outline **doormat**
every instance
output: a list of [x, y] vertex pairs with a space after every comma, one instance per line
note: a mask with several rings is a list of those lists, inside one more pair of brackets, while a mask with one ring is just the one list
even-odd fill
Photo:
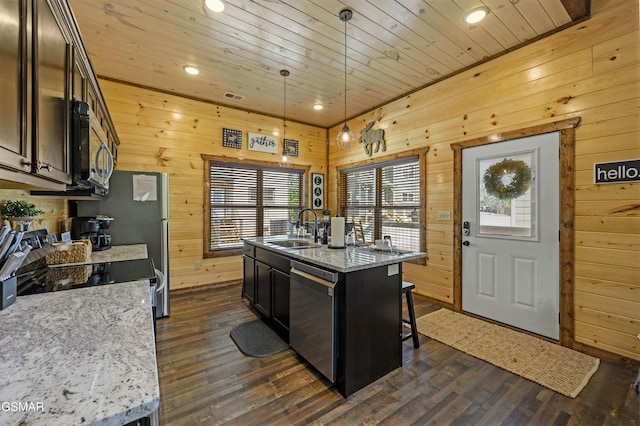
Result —
[[520, 332], [443, 308], [417, 319], [417, 328], [420, 333], [439, 341], [459, 350], [567, 396], [575, 398], [586, 385], [598, 368], [600, 360], [596, 358], [524, 333]]
[[289, 348], [289, 345], [283, 340], [267, 325], [260, 319], [239, 325], [232, 329], [230, 333], [231, 338], [242, 353], [248, 356], [255, 357], [267, 357], [283, 351]]

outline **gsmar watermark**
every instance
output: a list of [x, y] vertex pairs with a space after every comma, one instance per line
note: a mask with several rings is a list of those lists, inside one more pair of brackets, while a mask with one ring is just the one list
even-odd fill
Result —
[[36, 401], [38, 402], [26, 401], [2, 401], [0, 404], [0, 412], [31, 412], [44, 411], [44, 402]]

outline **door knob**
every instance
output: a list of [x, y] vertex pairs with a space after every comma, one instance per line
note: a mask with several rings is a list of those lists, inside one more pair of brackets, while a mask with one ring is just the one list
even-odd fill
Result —
[[470, 244], [470, 242], [468, 241], [464, 241], [461, 243], [465, 246], [469, 246]]

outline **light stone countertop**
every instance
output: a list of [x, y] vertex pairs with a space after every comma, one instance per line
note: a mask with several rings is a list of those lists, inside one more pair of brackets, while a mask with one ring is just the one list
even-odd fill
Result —
[[349, 246], [339, 249], [332, 249], [317, 243], [318, 247], [298, 249], [282, 247], [272, 243], [289, 239], [285, 237], [259, 237], [242, 239], [250, 244], [283, 254], [288, 257], [339, 272], [350, 272], [372, 268], [426, 257], [426, 253], [420, 252], [407, 252], [399, 251], [385, 252], [376, 250], [370, 246]]
[[[149, 415], [159, 408], [159, 391], [152, 315], [148, 279], [132, 282], [18, 297], [15, 303], [0, 313], [0, 424], [5, 425], [121, 425]], [[19, 404], [23, 404], [22, 410], [14, 410]]]
[[84, 262], [76, 263], [70, 263], [51, 265], [51, 267], [68, 266], [101, 263], [140, 259], [144, 259], [148, 258], [147, 248], [147, 244], [133, 244], [131, 245], [121, 245], [113, 246], [109, 249], [101, 251], [92, 251], [90, 259]]

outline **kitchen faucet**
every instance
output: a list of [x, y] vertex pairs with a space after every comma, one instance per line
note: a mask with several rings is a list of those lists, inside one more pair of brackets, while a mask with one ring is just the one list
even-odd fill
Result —
[[300, 221], [302, 216], [305, 211], [309, 211], [313, 213], [314, 217], [314, 242], [317, 243], [318, 241], [318, 218], [317, 214], [313, 209], [309, 208], [304, 208], [299, 212], [298, 221], [298, 225], [300, 225]]

